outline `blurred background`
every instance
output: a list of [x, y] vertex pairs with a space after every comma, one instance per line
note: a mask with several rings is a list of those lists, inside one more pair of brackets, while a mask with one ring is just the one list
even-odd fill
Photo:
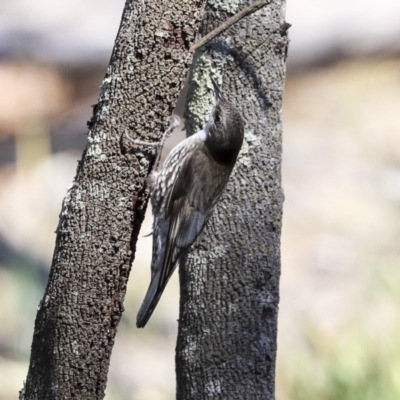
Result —
[[[400, 0], [287, 0], [287, 21], [292, 23], [284, 108], [283, 184], [285, 193], [282, 245], [282, 267], [277, 376], [277, 400], [400, 400], [400, 22]], [[0, 0], [0, 305], [0, 400], [16, 399], [27, 372], [36, 309], [45, 288], [54, 245], [56, 226], [63, 196], [72, 180], [86, 140], [86, 121], [90, 118], [110, 56], [123, 8], [124, 0], [35, 0]], [[151, 238], [142, 238], [132, 272], [125, 304], [126, 310], [120, 326], [112, 359], [106, 398], [112, 400], [173, 400], [175, 388], [174, 357], [178, 311], [178, 282], [175, 274], [145, 331], [135, 329], [135, 316], [149, 281], [150, 248]], [[151, 218], [146, 218], [143, 233], [150, 232]]]

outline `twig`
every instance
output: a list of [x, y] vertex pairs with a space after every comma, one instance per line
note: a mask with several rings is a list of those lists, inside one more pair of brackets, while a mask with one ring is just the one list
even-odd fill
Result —
[[245, 8], [223, 23], [218, 27], [209, 33], [191, 46], [190, 51], [194, 52], [206, 44], [214, 38], [226, 30], [239, 21], [243, 18], [257, 11], [271, 2], [273, 0], [262, 0], [254, 3]]

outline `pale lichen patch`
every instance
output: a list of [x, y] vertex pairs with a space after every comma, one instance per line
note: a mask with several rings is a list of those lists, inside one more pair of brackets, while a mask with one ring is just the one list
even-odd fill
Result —
[[91, 197], [96, 199], [102, 201], [109, 198], [110, 196], [110, 191], [109, 187], [106, 183], [99, 181], [95, 181], [90, 184], [89, 189], [89, 193], [88, 193]]
[[230, 1], [222, 0], [209, 0], [208, 3], [211, 6], [219, 10], [227, 11], [228, 12], [232, 14], [238, 11], [240, 5], [244, 3], [244, 1], [242, 0], [228, 0]]
[[205, 388], [206, 393], [209, 395], [216, 395], [221, 393], [221, 384], [220, 380], [216, 379], [206, 383]]
[[187, 95], [187, 104], [185, 112], [185, 124], [188, 134], [191, 135], [199, 131], [205, 126], [211, 111], [213, 96], [213, 88], [211, 78], [212, 77], [220, 82], [221, 72], [212, 62], [208, 53], [200, 51], [195, 54], [192, 66], [190, 72], [190, 82]]
[[108, 158], [107, 157], [103, 152], [102, 147], [103, 149], [103, 144], [107, 137], [107, 133], [100, 131], [94, 136], [95, 135], [91, 136], [88, 137], [87, 148], [87, 156], [89, 157], [93, 157], [94, 161], [104, 161]]
[[253, 146], [257, 147], [261, 145], [261, 141], [260, 137], [256, 136], [252, 130], [246, 130], [244, 135], [244, 139], [242, 147], [240, 152], [238, 158], [237, 164], [242, 165], [249, 167], [252, 165], [252, 160], [249, 154], [250, 154], [250, 150]]
[[261, 142], [260, 137], [254, 134], [253, 130], [246, 130], [244, 134], [244, 138], [250, 147], [255, 146], [260, 146], [261, 144]]

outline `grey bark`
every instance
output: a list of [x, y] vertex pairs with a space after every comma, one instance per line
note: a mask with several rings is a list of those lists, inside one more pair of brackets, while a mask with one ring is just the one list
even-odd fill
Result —
[[[177, 400], [235, 399], [240, 400], [273, 400], [275, 396], [275, 368], [280, 266], [280, 240], [283, 194], [281, 187], [282, 99], [285, 76], [285, 62], [288, 43], [287, 26], [284, 22], [285, 0], [276, 0], [268, 6], [244, 19], [208, 44], [204, 53], [200, 48], [191, 69], [186, 115], [188, 134], [193, 133], [203, 125], [210, 106], [206, 94], [210, 73], [223, 75], [223, 89], [228, 97], [240, 110], [245, 120], [245, 141], [226, 191], [213, 216], [180, 270], [181, 293], [179, 327], [176, 355], [177, 383]], [[228, 2], [209, 0], [201, 33], [206, 34], [249, 2], [232, 1]]]
[[144, 0], [139, 2], [127, 0], [110, 62], [92, 118], [89, 124], [88, 143], [77, 169], [76, 177], [65, 198], [61, 212], [51, 270], [47, 287], [36, 317], [29, 369], [25, 386], [20, 393], [20, 399], [38, 400], [55, 399], [103, 399], [108, 369], [117, 326], [121, 317], [128, 276], [137, 238], [148, 196], [144, 183], [155, 157], [150, 147], [140, 147], [132, 152], [132, 145], [124, 136], [125, 127], [129, 128], [132, 136], [145, 141], [157, 142], [167, 125], [191, 61], [190, 47], [193, 43], [203, 12], [204, 1], [188, 0], [184, 2], [165, 0]]

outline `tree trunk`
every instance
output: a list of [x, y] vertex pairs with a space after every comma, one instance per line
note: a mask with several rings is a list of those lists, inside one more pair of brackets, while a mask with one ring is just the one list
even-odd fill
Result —
[[134, 147], [124, 136], [125, 128], [131, 130], [131, 135], [145, 141], [156, 142], [167, 125], [186, 75], [191, 58], [189, 51], [203, 13], [203, 1], [143, 0], [139, 2], [127, 0], [119, 31], [107, 73], [102, 85], [98, 104], [94, 108], [93, 117], [89, 124], [88, 143], [78, 167], [76, 177], [65, 198], [60, 216], [55, 248], [48, 284], [36, 318], [29, 369], [25, 386], [20, 393], [20, 399], [38, 400], [55, 399], [103, 399], [110, 358], [117, 327], [121, 317], [127, 281], [138, 235], [148, 197], [145, 181], [154, 158], [154, 150], [145, 146]]
[[[234, 399], [241, 400], [273, 400], [275, 396], [275, 368], [280, 266], [280, 237], [283, 196], [281, 185], [282, 98], [285, 75], [285, 62], [288, 43], [287, 28], [284, 22], [285, 0], [278, 0], [256, 13], [244, 19], [208, 44], [205, 51], [199, 51], [191, 68], [186, 115], [188, 134], [192, 133], [202, 127], [209, 108], [206, 96], [210, 73], [223, 75], [223, 89], [227, 97], [240, 109], [245, 121], [245, 141], [232, 177], [224, 194], [205, 230], [188, 256], [184, 267], [180, 268], [181, 295], [179, 327], [176, 357], [178, 400]], [[244, 6], [238, 2], [221, 2], [209, 1], [202, 30], [203, 35]]]

